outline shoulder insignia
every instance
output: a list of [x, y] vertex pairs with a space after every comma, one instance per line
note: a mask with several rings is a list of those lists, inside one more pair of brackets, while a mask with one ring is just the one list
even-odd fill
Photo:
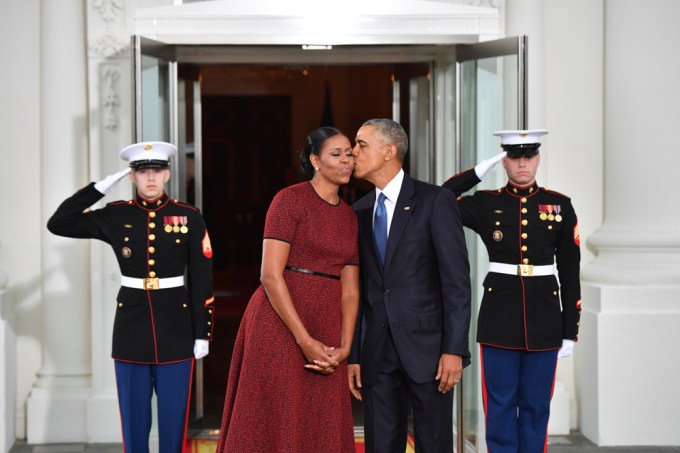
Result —
[[212, 258], [213, 254], [213, 249], [212, 251], [211, 243], [207, 229], [206, 229], [202, 243], [203, 253], [205, 257], [209, 259]]
[[578, 246], [580, 246], [580, 237], [578, 223], [574, 226], [574, 243]]
[[176, 199], [171, 199], [170, 201], [174, 204], [178, 206], [184, 207], [190, 209], [194, 211], [198, 211], [198, 208], [189, 204], [182, 202]]
[[133, 201], [131, 200], [115, 200], [117, 201], [112, 201], [106, 204], [109, 205], [118, 205], [133, 204]]
[[480, 189], [482, 190], [478, 190], [474, 193], [483, 193], [493, 195], [499, 195], [502, 193], [503, 189]]
[[545, 192], [559, 196], [570, 200], [570, 197], [559, 192], [554, 191], [546, 188], [542, 188]]

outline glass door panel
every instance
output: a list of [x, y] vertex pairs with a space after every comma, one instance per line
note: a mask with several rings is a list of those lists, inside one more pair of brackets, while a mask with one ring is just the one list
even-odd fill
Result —
[[[176, 59], [176, 47], [140, 36], [133, 36], [134, 102], [134, 141], [163, 141], [175, 144], [179, 151], [170, 161], [171, 177], [166, 187], [168, 195], [194, 205], [201, 209], [203, 196], [202, 189], [201, 109], [200, 76], [198, 71], [189, 66], [183, 68], [181, 78], [178, 74], [178, 65]], [[197, 360], [195, 367], [194, 392], [191, 401], [191, 413], [192, 421], [202, 418], [204, 414], [204, 367], [203, 360]], [[156, 429], [156, 407], [154, 402], [154, 429]]]
[[[140, 36], [133, 36], [134, 100], [134, 141], [163, 141], [178, 144], [178, 131], [177, 108], [178, 102], [177, 65], [175, 57], [175, 46], [169, 45]], [[179, 197], [180, 180], [179, 175], [173, 172], [167, 186], [167, 192], [172, 197]], [[172, 169], [178, 168], [178, 157], [176, 156], [169, 161]]]
[[[472, 167], [478, 162], [499, 152], [498, 139], [492, 135], [496, 130], [526, 128], [526, 36], [521, 36], [475, 44], [456, 45], [457, 77], [457, 145], [458, 171]], [[482, 242], [475, 233], [466, 229], [466, 237], [471, 268], [473, 315], [470, 332], [470, 341], [472, 357], [472, 365], [465, 369], [462, 384], [457, 395], [458, 412], [458, 430], [464, 434], [457, 437], [459, 452], [477, 452], [486, 451], [483, 405], [481, 391], [481, 371], [478, 346], [476, 342], [476, 319], [481, 301], [481, 283], [488, 270], [488, 256]], [[506, 182], [502, 170], [491, 173], [475, 190], [497, 188]]]

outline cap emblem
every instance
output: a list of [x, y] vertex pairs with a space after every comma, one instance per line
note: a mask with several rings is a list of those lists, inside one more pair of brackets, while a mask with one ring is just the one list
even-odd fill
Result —
[[144, 147], [144, 150], [147, 151], [152, 149], [154, 147], [150, 144], [146, 144]]

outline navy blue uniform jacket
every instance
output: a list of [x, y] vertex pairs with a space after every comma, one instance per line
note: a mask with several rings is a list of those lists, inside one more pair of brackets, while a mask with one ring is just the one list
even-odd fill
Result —
[[167, 278], [187, 275], [186, 286], [155, 290], [149, 290], [121, 287], [116, 302], [117, 310], [113, 327], [112, 357], [117, 360], [139, 363], [167, 363], [193, 358], [194, 339], [211, 339], [213, 326], [212, 261], [212, 249], [204, 220], [196, 208], [168, 198], [165, 194], [153, 203], [140, 199], [111, 202], [101, 209], [84, 211], [104, 196], [91, 183], [63, 202], [48, 221], [48, 229], [54, 234], [74, 238], [93, 238], [109, 243], [116, 254], [122, 275], [135, 278]]
[[[477, 339], [479, 343], [511, 349], [536, 350], [558, 349], [564, 339], [577, 340], [581, 308], [581, 298], [579, 274], [580, 262], [580, 240], [577, 217], [570, 199], [562, 194], [539, 187], [535, 182], [531, 187], [519, 188], [508, 182], [507, 186], [494, 190], [478, 190], [473, 195], [460, 197], [458, 201], [464, 225], [478, 233], [489, 254], [489, 261], [515, 265], [521, 264], [545, 266], [556, 264], [559, 280], [555, 275], [526, 277], [489, 272], [484, 281], [484, 293], [478, 319]], [[480, 182], [472, 168], [444, 182], [445, 187], [458, 194], [470, 189]]]

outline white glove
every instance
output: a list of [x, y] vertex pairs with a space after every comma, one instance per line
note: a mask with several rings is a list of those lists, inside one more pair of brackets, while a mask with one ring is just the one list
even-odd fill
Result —
[[94, 188], [101, 193], [105, 195], [124, 177], [131, 171], [131, 167], [129, 167], [121, 171], [108, 176], [99, 182], [95, 183]]
[[194, 355], [197, 360], [202, 358], [208, 355], [209, 351], [209, 340], [197, 339], [196, 338], [194, 346]]
[[563, 339], [562, 346], [559, 351], [558, 354], [558, 358], [561, 358], [566, 357], [572, 354], [575, 343], [574, 341], [566, 339]]
[[506, 156], [506, 151], [504, 151], [490, 158], [484, 160], [477, 164], [474, 168], [476, 174], [480, 181], [484, 178], [489, 171], [493, 169], [496, 164]]

